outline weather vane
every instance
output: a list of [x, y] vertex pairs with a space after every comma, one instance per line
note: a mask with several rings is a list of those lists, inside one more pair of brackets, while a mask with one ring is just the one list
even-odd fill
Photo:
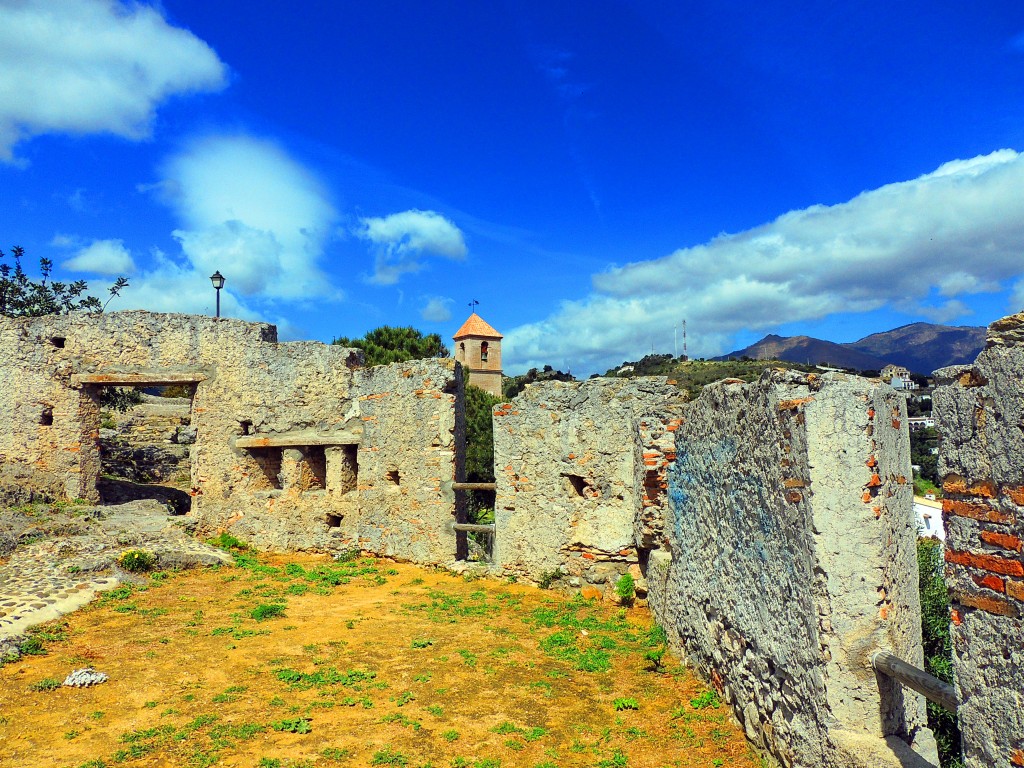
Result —
[[470, 303], [469, 301], [469, 306], [471, 309], [471, 311], [475, 312], [475, 307], [479, 305], [479, 301], [474, 299]]

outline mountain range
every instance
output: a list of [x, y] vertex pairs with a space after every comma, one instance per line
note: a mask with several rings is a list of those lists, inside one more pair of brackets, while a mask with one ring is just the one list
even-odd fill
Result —
[[948, 326], [925, 323], [913, 323], [888, 331], [869, 335], [855, 342], [838, 343], [807, 336], [784, 337], [772, 334], [749, 346], [714, 359], [725, 360], [730, 358], [777, 359], [800, 363], [825, 365], [862, 370], [880, 370], [887, 364], [901, 365], [918, 374], [927, 375], [941, 367], [972, 362], [985, 345], [986, 327]]

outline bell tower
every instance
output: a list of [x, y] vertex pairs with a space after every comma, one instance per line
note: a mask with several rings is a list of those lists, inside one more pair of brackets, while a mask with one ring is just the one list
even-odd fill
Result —
[[468, 383], [486, 391], [495, 396], [502, 396], [501, 340], [503, 336], [474, 312], [463, 324], [453, 337], [455, 344], [455, 358], [468, 372]]

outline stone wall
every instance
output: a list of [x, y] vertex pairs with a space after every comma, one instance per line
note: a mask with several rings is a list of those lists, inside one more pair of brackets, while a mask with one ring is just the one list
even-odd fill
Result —
[[934, 411], [941, 436], [939, 472], [943, 480], [947, 573], [952, 603], [952, 632], [956, 689], [960, 701], [959, 720], [963, 738], [965, 763], [968, 767], [1024, 765], [1024, 558], [1021, 551], [1024, 538], [1024, 312], [991, 324], [986, 345], [974, 364], [941, 369], [935, 373], [938, 386], [933, 395]]
[[676, 460], [669, 470], [668, 551], [653, 552], [648, 575], [652, 609], [666, 628], [671, 642], [702, 670], [730, 702], [749, 739], [786, 766], [911, 765], [921, 762], [906, 745], [912, 743], [934, 761], [934, 743], [926, 727], [923, 698], [875, 676], [868, 661], [873, 650], [883, 648], [920, 667], [922, 658], [908, 440], [904, 428], [905, 404], [896, 392], [855, 377], [768, 372], [757, 383], [721, 382], [708, 388], [691, 404], [676, 431]]
[[904, 399], [888, 386], [840, 375], [817, 377], [773, 370], [753, 384], [731, 379], [711, 386], [692, 404], [662, 378], [532, 384], [519, 397], [494, 409], [495, 442], [497, 574], [547, 582], [557, 571], [562, 586], [576, 587], [586, 596], [611, 597], [617, 575], [631, 569], [674, 648], [699, 667], [728, 701], [751, 741], [784, 766], [921, 766], [938, 762], [921, 697], [873, 674], [870, 653], [883, 648], [920, 667], [922, 656], [910, 461]]
[[682, 399], [680, 392], [663, 378], [640, 379], [595, 379], [583, 382], [544, 382], [530, 385], [511, 402], [494, 408], [496, 499], [495, 563], [503, 575], [548, 582], [554, 578], [584, 589], [587, 595], [611, 594], [616, 578], [638, 562], [634, 531], [646, 470], [633, 438], [637, 416]]
[[224, 530], [267, 549], [336, 550], [359, 546], [403, 558], [435, 562], [454, 556], [455, 539], [449, 530], [455, 504], [434, 478], [450, 481], [455, 473], [454, 410], [461, 399], [461, 381], [452, 360], [429, 360], [359, 371], [359, 351], [312, 342], [278, 343], [274, 326], [205, 317], [127, 312], [20, 319], [0, 318], [0, 390], [0, 482], [9, 498], [30, 493], [49, 497], [95, 499], [100, 464], [98, 442], [100, 388], [106, 385], [196, 383], [191, 417], [197, 440], [190, 451], [192, 508], [201, 535]]

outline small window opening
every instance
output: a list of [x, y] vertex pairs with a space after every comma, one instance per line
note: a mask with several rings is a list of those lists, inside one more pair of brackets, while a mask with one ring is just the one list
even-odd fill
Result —
[[326, 516], [326, 523], [328, 528], [336, 528], [340, 527], [341, 522], [343, 518], [343, 515], [339, 515], [328, 513]]
[[564, 475], [571, 487], [579, 497], [585, 498], [590, 487], [586, 480], [581, 476], [570, 474]]
[[464, 361], [465, 357], [465, 354], [466, 350], [464, 342], [460, 342], [459, 347], [460, 356]]
[[480, 350], [480, 358], [481, 362], [486, 362], [488, 359], [489, 346], [488, 342], [482, 342]]
[[282, 485], [280, 476], [282, 465], [282, 450], [278, 448], [253, 448], [248, 450], [254, 461], [259, 471], [254, 477], [257, 489], [281, 489]]
[[65, 348], [66, 338], [64, 337], [54, 336], [56, 337], [51, 337], [50, 341], [53, 346], [57, 348]]
[[39, 424], [43, 426], [53, 426], [53, 411], [52, 407], [45, 407], [40, 414]]
[[391, 470], [386, 473], [386, 479], [395, 485], [399, 487], [401, 480], [400, 473], [396, 468], [395, 470]]
[[239, 422], [240, 434], [244, 436], [253, 434], [253, 422], [248, 420], [244, 420]]

